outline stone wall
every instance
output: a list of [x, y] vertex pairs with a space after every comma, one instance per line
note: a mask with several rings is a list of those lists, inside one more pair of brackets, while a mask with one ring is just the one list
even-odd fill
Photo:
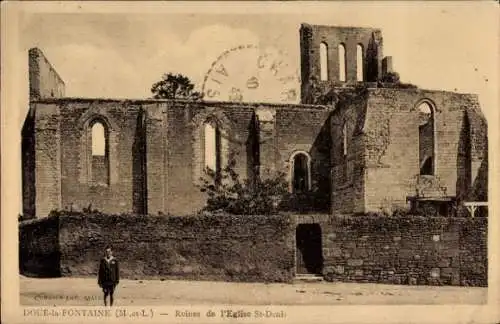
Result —
[[[326, 208], [330, 199], [331, 210], [337, 213], [359, 213], [405, 207], [407, 196], [414, 195], [421, 180], [419, 176], [418, 103], [428, 100], [435, 109], [435, 173], [429, 181], [434, 186], [429, 190], [443, 196], [456, 196], [462, 199], [477, 199], [485, 196], [487, 184], [487, 126], [475, 96], [445, 92], [414, 89], [368, 89], [349, 100], [339, 103], [335, 110], [323, 106], [219, 103], [206, 103], [183, 101], [72, 99], [46, 99], [33, 102], [23, 133], [24, 212], [33, 215], [47, 215], [51, 210], [89, 206], [108, 213], [127, 212], [189, 214], [203, 207], [206, 198], [199, 190], [199, 179], [203, 174], [203, 122], [209, 118], [218, 119], [223, 131], [222, 155], [225, 162], [232, 156], [236, 159], [236, 170], [243, 179], [251, 177], [256, 168], [285, 172], [291, 180], [291, 155], [302, 150], [311, 156], [311, 188], [323, 194]], [[109, 180], [107, 185], [96, 185], [92, 180], [90, 124], [95, 120], [101, 121], [107, 130]], [[256, 109], [271, 111], [271, 121], [256, 121]], [[346, 144], [343, 139], [344, 124], [346, 128]], [[344, 143], [348, 147], [344, 157]]]
[[331, 163], [332, 167], [331, 174], [332, 191], [331, 198], [331, 209], [333, 214], [342, 213], [363, 213], [365, 210], [365, 165], [366, 161], [365, 148], [365, 138], [362, 131], [365, 119], [366, 109], [366, 99], [364, 95], [353, 92], [350, 100], [346, 102], [340, 102], [337, 108], [332, 115], [330, 127], [332, 141], [331, 154]]
[[[25, 213], [38, 216], [47, 215], [53, 210], [67, 209], [80, 210], [91, 205], [93, 209], [109, 213], [120, 213], [129, 212], [154, 214], [159, 212], [177, 214], [190, 214], [204, 207], [206, 196], [199, 191], [200, 177], [205, 176], [204, 169], [203, 125], [208, 119], [216, 120], [222, 131], [222, 167], [232, 157], [236, 161], [235, 171], [239, 173], [241, 179], [251, 177], [256, 167], [290, 174], [289, 158], [296, 150], [303, 150], [312, 156], [311, 174], [315, 183], [326, 195], [329, 191], [329, 152], [330, 140], [326, 123], [330, 111], [327, 107], [305, 106], [266, 105], [265, 109], [271, 109], [275, 113], [272, 125], [271, 137], [266, 137], [265, 130], [256, 126], [255, 110], [262, 107], [256, 104], [217, 103], [159, 100], [125, 100], [62, 98], [33, 101], [23, 134], [23, 173], [25, 178], [24, 197]], [[97, 122], [101, 123], [105, 129], [106, 154], [104, 158], [92, 157], [92, 125]]]
[[[62, 276], [93, 276], [97, 274], [97, 266], [106, 245], [111, 245], [120, 264], [122, 278], [170, 278], [248, 281], [288, 281], [292, 279], [294, 262], [293, 245], [293, 227], [288, 217], [280, 216], [230, 216], [226, 215], [208, 216], [146, 216], [62, 213], [38, 222], [38, 224], [59, 224], [59, 232], [50, 231], [43, 234], [43, 227], [38, 227], [37, 237], [24, 235], [21, 242], [22, 248], [34, 246], [32, 251], [38, 251], [40, 242], [50, 240], [51, 244], [45, 247], [51, 250], [56, 249], [55, 239], [58, 239], [58, 247], [60, 251], [59, 267]], [[25, 256], [21, 260], [25, 265], [32, 261]], [[27, 232], [24, 226], [22, 232]]]
[[343, 216], [345, 217], [332, 217], [324, 232], [324, 247], [323, 252], [325, 261], [324, 274], [326, 279], [332, 281], [363, 282], [371, 282], [392, 284], [429, 285], [460, 285], [487, 286], [487, 218], [443, 218], [418, 216], [396, 217], [373, 216], [355, 217]]
[[23, 125], [21, 133], [21, 153], [22, 175], [23, 214], [23, 217], [32, 218], [36, 216], [36, 197], [35, 176], [36, 172], [35, 147], [35, 123], [34, 110], [30, 109], [28, 112]]
[[[166, 172], [168, 179], [166, 199], [166, 211], [173, 214], [189, 214], [204, 207], [206, 196], [200, 192], [198, 187], [201, 183], [199, 179], [206, 176], [204, 170], [204, 123], [208, 120], [215, 120], [219, 126], [222, 132], [221, 158], [223, 167], [231, 157], [235, 160], [235, 169], [242, 179], [246, 179], [248, 170], [247, 146], [249, 142], [250, 131], [253, 118], [253, 110], [250, 106], [227, 103], [216, 104], [189, 102], [171, 102], [168, 107], [167, 118], [165, 125], [167, 141]], [[151, 210], [152, 214], [157, 210]]]
[[[60, 100], [55, 103], [60, 107], [61, 121], [61, 139], [60, 143], [61, 151], [61, 190], [62, 200], [59, 209], [68, 208], [80, 209], [89, 205], [96, 209], [111, 212], [130, 212], [136, 209], [137, 200], [134, 196], [134, 190], [137, 186], [138, 178], [143, 179], [142, 169], [135, 166], [141, 162], [134, 158], [137, 150], [137, 138], [141, 135], [138, 120], [142, 106], [133, 102], [100, 100], [71, 99]], [[106, 159], [100, 162], [107, 163], [107, 166], [101, 165], [104, 170], [96, 170], [92, 153], [92, 135], [91, 130], [92, 124], [97, 121], [104, 125], [106, 136]], [[93, 178], [106, 171], [107, 182]], [[36, 215], [44, 215], [38, 211]]]
[[33, 112], [35, 117], [34, 126], [34, 155], [30, 158], [34, 158], [35, 172], [33, 177], [36, 190], [35, 195], [35, 208], [32, 215], [25, 216], [43, 215], [47, 215], [51, 210], [60, 208], [62, 199], [61, 192], [61, 174], [63, 166], [61, 159], [61, 126], [60, 110], [58, 105], [48, 104], [37, 104], [32, 106]]
[[302, 24], [300, 29], [301, 57], [301, 77], [302, 83], [301, 93], [302, 103], [309, 103], [309, 81], [312, 77], [320, 81], [320, 44], [323, 43], [327, 45], [327, 62], [328, 80], [322, 81], [323, 85], [331, 87], [336, 85], [340, 85], [346, 83], [339, 80], [339, 52], [338, 48], [341, 43], [345, 46], [345, 76], [347, 82], [357, 82], [357, 44], [362, 45], [363, 51], [363, 80], [372, 82], [377, 80], [381, 75], [383, 52], [383, 41], [380, 29], [355, 27], [346, 27], [314, 25]]
[[[366, 148], [365, 199], [366, 212], [406, 206], [406, 196], [414, 196], [420, 179], [419, 174], [419, 115], [417, 107], [423, 101], [429, 102], [435, 111], [435, 172], [431, 180], [432, 188], [427, 188], [429, 194], [438, 193], [443, 196], [469, 197], [476, 186], [485, 188], [486, 184], [476, 181], [482, 164], [487, 157], [487, 128], [486, 121], [480, 110], [477, 97], [473, 95], [415, 89], [368, 89], [367, 106], [363, 130]], [[463, 158], [464, 145], [468, 140], [470, 144], [470, 158]], [[464, 181], [466, 168], [470, 168], [470, 181]], [[467, 111], [468, 122], [463, 122]], [[466, 125], [470, 130], [463, 130]], [[466, 135], [471, 137], [465, 139]]]
[[40, 49], [36, 48], [31, 48], [28, 53], [29, 57], [29, 74], [30, 96], [30, 100], [37, 100], [43, 98], [55, 98], [64, 97], [65, 93], [65, 85], [62, 79], [44, 55]]
[[[273, 150], [277, 160], [276, 170], [285, 173], [286, 177], [290, 184], [292, 183], [293, 161], [292, 157], [297, 153], [304, 153], [310, 156], [311, 160], [310, 169], [311, 191], [307, 193], [303, 193], [301, 197], [293, 196], [293, 198], [300, 200], [295, 206], [302, 209], [312, 209], [325, 212], [329, 211], [329, 201], [331, 188], [330, 173], [330, 152], [332, 144], [329, 129], [329, 118], [331, 111], [325, 108], [321, 109], [303, 108], [282, 108], [277, 110], [276, 119], [276, 134], [273, 144]], [[268, 164], [265, 161], [261, 161], [261, 166], [265, 168]]]
[[20, 226], [20, 269], [22, 274], [44, 276], [95, 276], [98, 262], [105, 246], [111, 245], [121, 264], [122, 278], [167, 278], [248, 281], [289, 282], [296, 273], [297, 258], [301, 257], [295, 245], [295, 230], [299, 224], [319, 224], [321, 228], [323, 275], [329, 281], [385, 283], [389, 284], [487, 286], [488, 270], [487, 242], [488, 218], [428, 217], [413, 215], [390, 217], [374, 215], [354, 216], [335, 216], [324, 214], [314, 214], [267, 216], [232, 216], [228, 215], [182, 216], [152, 216], [88, 214], [62, 212], [58, 215], [38, 220], [23, 222]]
[[59, 221], [57, 217], [51, 217], [38, 220], [30, 220], [20, 223], [19, 228], [19, 269], [21, 274], [31, 276], [56, 276], [60, 275], [60, 269], [59, 265], [60, 261], [59, 230]]

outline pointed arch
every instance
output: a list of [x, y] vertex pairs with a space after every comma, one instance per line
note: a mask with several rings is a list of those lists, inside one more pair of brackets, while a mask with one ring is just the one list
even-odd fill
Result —
[[230, 120], [222, 112], [214, 110], [208, 110], [202, 112], [194, 117], [192, 121], [194, 127], [193, 138], [193, 181], [196, 185], [200, 183], [200, 178], [206, 177], [208, 169], [218, 174], [229, 164], [230, 142], [230, 137], [232, 126]]
[[101, 117], [97, 116], [91, 119], [90, 118], [87, 128], [87, 133], [90, 138], [87, 148], [87, 159], [89, 162], [89, 166], [88, 171], [90, 183], [94, 185], [103, 185], [108, 186], [110, 182], [109, 134], [109, 130], [108, 123]]

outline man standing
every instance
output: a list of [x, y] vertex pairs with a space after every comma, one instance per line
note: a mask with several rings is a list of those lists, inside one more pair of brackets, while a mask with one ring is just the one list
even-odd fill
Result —
[[105, 250], [105, 257], [101, 259], [99, 267], [98, 278], [98, 285], [103, 289], [104, 295], [104, 305], [107, 306], [107, 297], [109, 294], [110, 300], [110, 306], [114, 305], [113, 304], [113, 297], [114, 291], [119, 282], [119, 272], [118, 261], [113, 257], [111, 247], [107, 246]]

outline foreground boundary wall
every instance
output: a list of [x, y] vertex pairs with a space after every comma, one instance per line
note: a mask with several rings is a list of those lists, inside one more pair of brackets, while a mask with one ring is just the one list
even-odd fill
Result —
[[[150, 278], [243, 281], [287, 282], [292, 280], [294, 263], [294, 230], [289, 217], [283, 216], [232, 216], [224, 215], [202, 216], [152, 216], [118, 215], [68, 213], [33, 222], [28, 225], [20, 224], [20, 264], [26, 273], [34, 273], [38, 268], [28, 269], [31, 263], [27, 249], [44, 245], [48, 234], [51, 239], [57, 237], [57, 245], [50, 248], [58, 252], [59, 256], [58, 260], [47, 260], [45, 267], [58, 268], [61, 276], [93, 276], [97, 274], [98, 261], [103, 255], [104, 248], [109, 244], [120, 262], [120, 271], [123, 278], [135, 279]], [[58, 233], [39, 231], [33, 232], [32, 226], [43, 226], [49, 222]]]
[[350, 282], [372, 282], [390, 284], [488, 286], [487, 218], [482, 217], [470, 218], [410, 216], [398, 217], [376, 216], [344, 216], [332, 217], [323, 235], [323, 254], [325, 262], [323, 272], [326, 280]]
[[59, 223], [58, 217], [50, 217], [37, 220], [31, 220], [23, 221], [19, 227], [19, 267], [20, 273], [27, 275], [32, 275], [42, 277], [51, 277], [60, 275], [60, 266]]
[[389, 284], [487, 286], [488, 271], [487, 248], [488, 218], [428, 217], [411, 215], [395, 217], [376, 215], [366, 216], [296, 215], [262, 216], [209, 215], [203, 216], [150, 216], [61, 213], [60, 215], [21, 223], [19, 227], [20, 247], [20, 270], [23, 274], [41, 276], [96, 276], [98, 262], [106, 245], [111, 245], [121, 263], [121, 277], [132, 279], [150, 278], [269, 282], [291, 282], [294, 277], [298, 255], [295, 240], [295, 230], [299, 224], [316, 223], [321, 226], [323, 265], [323, 275], [327, 281], [384, 283]]

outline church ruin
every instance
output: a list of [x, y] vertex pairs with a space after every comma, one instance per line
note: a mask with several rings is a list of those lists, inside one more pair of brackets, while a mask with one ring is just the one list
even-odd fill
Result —
[[[61, 210], [73, 205], [84, 207], [90, 205], [105, 213], [171, 214], [178, 215], [190, 214], [202, 208], [207, 198], [197, 187], [207, 165], [222, 169], [230, 156], [235, 156], [237, 171], [242, 178], [261, 176], [261, 170], [286, 172], [291, 190], [322, 195], [325, 203], [321, 208], [328, 214], [370, 213], [406, 207], [409, 203], [431, 201], [446, 214], [451, 202], [487, 201], [487, 126], [476, 95], [384, 85], [380, 80], [392, 72], [392, 58], [383, 55], [383, 38], [380, 30], [369, 28], [337, 27], [302, 24], [300, 31], [301, 63], [301, 104], [283, 104], [174, 100], [121, 100], [65, 97], [63, 81], [38, 48], [29, 50], [30, 107], [22, 133], [23, 215], [33, 217], [45, 217], [53, 210]], [[105, 144], [100, 150], [92, 146], [97, 137]], [[209, 141], [214, 152], [207, 152]]]

